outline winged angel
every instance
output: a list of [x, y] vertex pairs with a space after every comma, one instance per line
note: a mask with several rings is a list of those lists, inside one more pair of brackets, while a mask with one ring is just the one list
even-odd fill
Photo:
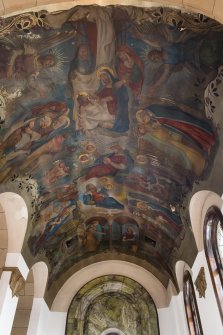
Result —
[[46, 79], [53, 78], [52, 73], [58, 73], [61, 71], [66, 60], [61, 49], [59, 49], [60, 45], [68, 40], [73, 39], [76, 33], [74, 30], [70, 31], [62, 31], [59, 33], [50, 30], [44, 34], [44, 38], [41, 38], [40, 35], [33, 33], [27, 38], [25, 43], [21, 35], [15, 35], [5, 38], [3, 37], [0, 42], [0, 83], [1, 81], [5, 84], [7, 78], [8, 86], [17, 86], [24, 88], [30, 86], [34, 88], [33, 82], [40, 76]]
[[184, 67], [191, 73], [197, 73], [205, 75], [209, 75], [215, 77], [218, 67], [222, 64], [223, 54], [223, 36], [221, 32], [215, 32], [214, 34], [210, 32], [203, 32], [199, 34], [191, 30], [178, 30], [166, 24], [154, 24], [148, 21], [144, 21], [142, 24], [134, 23], [137, 30], [136, 36], [144, 41], [148, 45], [147, 58], [148, 62], [152, 65], [155, 64], [157, 69], [152, 79], [148, 88], [147, 95], [148, 98], [152, 98], [157, 95], [162, 87], [175, 72], [180, 72]]

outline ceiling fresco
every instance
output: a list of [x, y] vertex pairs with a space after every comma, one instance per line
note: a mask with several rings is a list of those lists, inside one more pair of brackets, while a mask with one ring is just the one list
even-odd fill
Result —
[[104, 276], [96, 279], [90, 282], [80, 289], [78, 293], [74, 298], [70, 306], [67, 318], [66, 335], [101, 335], [108, 329], [115, 329], [119, 330], [118, 334], [133, 335], [133, 334], [142, 335], [159, 335], [159, 330], [156, 307], [152, 299], [146, 290], [140, 285], [134, 281], [122, 276]]
[[[203, 16], [162, 8], [145, 9], [133, 7], [111, 6], [107, 7], [89, 6], [79, 6], [70, 10], [49, 14], [45, 12], [22, 14], [16, 17], [2, 20], [0, 31], [0, 115], [1, 119], [0, 140], [0, 174], [1, 190], [10, 188], [30, 200], [30, 216], [23, 253], [28, 265], [42, 259], [47, 263], [49, 270], [48, 291], [57, 289], [72, 271], [92, 262], [112, 258], [129, 259], [150, 269], [166, 286], [170, 277], [174, 282], [174, 267], [177, 259], [184, 259], [190, 264], [197, 252], [185, 209], [185, 200], [195, 184], [208, 178], [219, 143], [219, 131], [212, 119], [217, 105], [213, 105], [208, 93], [204, 96], [207, 88], [213, 97], [219, 97], [217, 85], [221, 83], [221, 73], [217, 71], [223, 62], [223, 31], [221, 25]], [[190, 250], [185, 246], [190, 239]]]

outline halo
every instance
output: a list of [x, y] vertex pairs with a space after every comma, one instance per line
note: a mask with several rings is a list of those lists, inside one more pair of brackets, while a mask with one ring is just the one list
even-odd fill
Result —
[[96, 146], [92, 143], [94, 142], [89, 142], [85, 144], [85, 150], [89, 153], [91, 153], [95, 151], [96, 150]]
[[107, 183], [104, 187], [109, 190], [113, 189], [113, 184], [111, 183]]
[[155, 48], [155, 49], [148, 46], [146, 46], [139, 54], [140, 58], [143, 60], [144, 64], [150, 68], [150, 70], [154, 71], [155, 70], [160, 66], [160, 62], [155, 63], [155, 62], [150, 61], [148, 57], [149, 52], [153, 50], [160, 50], [159, 48]]
[[113, 76], [115, 76], [115, 74], [112, 68], [111, 68], [107, 66], [103, 66], [99, 67], [96, 71], [96, 74], [99, 80], [100, 78], [100, 76], [103, 71], [107, 71], [108, 72]]
[[109, 178], [107, 177], [101, 177], [100, 179], [101, 183], [103, 183], [104, 184], [109, 182]]
[[48, 53], [45, 55], [42, 56], [53, 55], [55, 60], [55, 65], [49, 68], [49, 70], [58, 72], [62, 72], [64, 63], [68, 62], [67, 57], [64, 56], [64, 53], [62, 49], [54, 48], [55, 49], [50, 49]]
[[79, 156], [79, 160], [81, 163], [85, 163], [89, 161], [89, 155], [87, 154], [82, 154]]
[[146, 124], [150, 121], [148, 120], [146, 123], [144, 119], [143, 121], [141, 118], [141, 113], [143, 112], [147, 114], [145, 110], [143, 109], [139, 109], [136, 113], [136, 119], [138, 122], [138, 123], [142, 124]]
[[136, 156], [136, 160], [138, 164], [144, 165], [148, 163], [148, 158], [144, 155], [139, 154], [139, 155]]

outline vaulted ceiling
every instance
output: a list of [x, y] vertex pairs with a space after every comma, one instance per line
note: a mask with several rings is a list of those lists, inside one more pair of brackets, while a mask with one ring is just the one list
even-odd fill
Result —
[[192, 265], [197, 252], [189, 221], [188, 204], [191, 196], [195, 190], [207, 188], [219, 191], [219, 179], [217, 172], [222, 168], [216, 160], [221, 142], [221, 103], [220, 99], [222, 87], [223, 32], [222, 25], [202, 15], [186, 13], [168, 8], [142, 8], [119, 6], [78, 6], [69, 10], [50, 14], [44, 11], [19, 15], [2, 21], [0, 52], [1, 127], [0, 134], [0, 172], [1, 190], [11, 190], [20, 194], [26, 199], [30, 214], [23, 254], [29, 266], [42, 259], [49, 267], [49, 278], [46, 297], [50, 303], [59, 288], [71, 274], [89, 264], [108, 259], [126, 260], [142, 266], [150, 271], [166, 286], [170, 278], [177, 288], [174, 267], [179, 258]]

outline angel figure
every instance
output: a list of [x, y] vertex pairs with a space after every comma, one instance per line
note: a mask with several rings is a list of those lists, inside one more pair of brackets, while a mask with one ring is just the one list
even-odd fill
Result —
[[197, 71], [203, 73], [205, 76], [213, 73], [213, 77], [215, 76], [218, 68], [222, 63], [223, 51], [223, 34], [218, 32], [214, 34], [210, 33], [196, 35], [192, 32], [184, 31], [171, 32], [166, 26], [161, 26], [158, 31], [143, 35], [142, 40], [151, 48], [147, 55], [149, 62], [160, 64], [157, 71], [152, 79], [152, 82], [150, 83], [147, 95], [150, 98], [156, 96], [161, 87], [165, 84], [174, 72], [179, 72], [185, 67], [192, 73]]
[[59, 50], [55, 49], [55, 47], [64, 42], [70, 39], [73, 39], [76, 33], [75, 31], [69, 31], [67, 32], [63, 32], [60, 34], [51, 33], [43, 40], [32, 40], [32, 45], [27, 43], [22, 43], [18, 39], [14, 40], [12, 38], [8, 44], [2, 44], [0, 47], [0, 79], [28, 80], [33, 77], [36, 78], [40, 72], [45, 69], [58, 70], [61, 68], [65, 60], [62, 54]]

